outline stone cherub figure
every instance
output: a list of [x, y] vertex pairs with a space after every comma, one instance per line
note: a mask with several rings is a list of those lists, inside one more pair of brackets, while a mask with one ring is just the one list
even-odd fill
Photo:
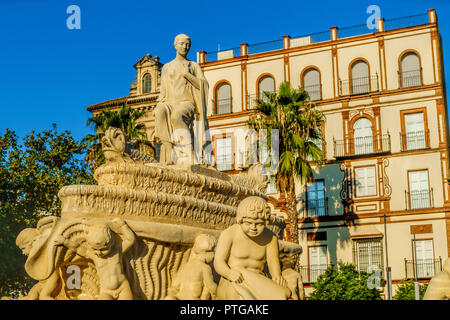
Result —
[[433, 277], [430, 282], [425, 293], [423, 300], [450, 300], [450, 258], [447, 258], [444, 263], [443, 270], [444, 271], [440, 272]]
[[215, 299], [217, 286], [213, 278], [212, 270], [209, 264], [213, 261], [214, 255], [214, 249], [216, 242], [215, 238], [206, 234], [201, 234], [196, 237], [189, 260], [185, 265], [181, 267], [174, 279], [171, 286], [168, 290], [168, 295], [165, 300], [171, 300], [175, 299], [184, 300], [206, 300]]
[[295, 267], [298, 257], [301, 252], [301, 248], [299, 245], [298, 247], [288, 248], [290, 247], [280, 248], [280, 258], [282, 273], [283, 278], [287, 281], [287, 287], [290, 289], [291, 293], [289, 300], [304, 300], [305, 296], [303, 282], [301, 275], [293, 269]]
[[100, 287], [98, 300], [129, 300], [133, 299], [132, 290], [123, 270], [122, 259], [123, 255], [135, 242], [135, 236], [124, 220], [116, 218], [107, 224], [102, 222], [90, 222], [88, 225], [85, 218], [83, 222], [87, 229], [86, 241], [82, 244], [61, 237], [56, 240], [58, 244], [61, 244], [71, 249], [81, 256], [93, 261], [100, 281]]
[[[21, 231], [16, 239], [16, 244], [22, 251], [24, 255], [29, 256], [32, 251], [36, 251], [43, 241], [47, 240], [49, 234], [53, 228], [56, 222], [56, 217], [50, 216], [52, 217], [46, 217], [40, 220], [37, 228], [27, 228]], [[20, 299], [27, 300], [55, 300], [52, 295], [59, 285], [59, 276], [58, 269], [54, 268], [49, 277], [36, 283], [29, 291], [27, 295]]]
[[[217, 292], [218, 299], [225, 300], [236, 300], [240, 299], [249, 300], [254, 299], [258, 300], [265, 299], [269, 300], [286, 299], [290, 296], [290, 291], [286, 286], [286, 282], [281, 273], [279, 255], [278, 240], [274, 233], [266, 227], [270, 213], [270, 209], [264, 199], [254, 196], [243, 199], [237, 209], [237, 223], [223, 231], [220, 236], [217, 244], [214, 262], [214, 268], [221, 277]], [[266, 264], [272, 279], [267, 278], [264, 273]]]
[[184, 34], [180, 34], [175, 37], [174, 44], [177, 53], [175, 59], [164, 65], [161, 76], [160, 93], [157, 104], [154, 110], [155, 124], [155, 132], [154, 137], [161, 142], [160, 155], [160, 162], [167, 164], [179, 163], [189, 164], [193, 162], [201, 164], [211, 164], [211, 158], [210, 137], [207, 136], [208, 132], [207, 109], [208, 83], [199, 65], [186, 59], [191, 43], [190, 38]]

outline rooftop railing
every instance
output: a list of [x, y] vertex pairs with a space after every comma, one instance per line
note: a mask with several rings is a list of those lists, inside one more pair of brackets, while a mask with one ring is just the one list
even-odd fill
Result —
[[[430, 12], [426, 13], [391, 19], [384, 19], [384, 31], [387, 31], [431, 23], [433, 18], [431, 18]], [[315, 43], [324, 42], [332, 40], [331, 37], [330, 30], [316, 32], [290, 38], [288, 47], [297, 47]], [[383, 31], [376, 28], [369, 28], [369, 24], [361, 24], [352, 26], [339, 28], [337, 30], [337, 38], [344, 38], [373, 33], [379, 31]], [[248, 51], [245, 53], [249, 55], [265, 52], [283, 49], [285, 47], [283, 39], [277, 39], [248, 45]], [[241, 56], [241, 46], [228, 49], [209, 52], [206, 53], [206, 62], [227, 59]]]

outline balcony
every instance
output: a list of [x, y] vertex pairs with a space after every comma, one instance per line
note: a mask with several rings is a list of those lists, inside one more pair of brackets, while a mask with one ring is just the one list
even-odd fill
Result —
[[328, 198], [323, 198], [325, 199], [308, 199], [306, 202], [306, 208], [307, 217], [315, 217], [328, 216]]
[[390, 134], [388, 133], [384, 135], [371, 136], [363, 137], [358, 137], [353, 139], [339, 140], [334, 140], [334, 154], [335, 158], [352, 158], [361, 156], [370, 155], [383, 154], [390, 153], [391, 149], [391, 143]]
[[408, 71], [398, 72], [399, 76], [400, 89], [401, 88], [405, 88], [410, 87], [421, 86], [422, 84], [422, 69], [418, 69], [416, 70], [412, 70]]
[[405, 190], [405, 204], [406, 210], [412, 210], [421, 209], [432, 208], [435, 206], [434, 205], [433, 188], [429, 189], [410, 191], [410, 192]]
[[324, 264], [322, 265], [321, 265], [300, 266], [300, 275], [301, 273], [303, 283], [312, 283], [317, 282], [318, 277], [325, 272], [325, 270], [332, 264]]
[[412, 279], [417, 277], [419, 279], [429, 279], [433, 277], [438, 272], [442, 271], [442, 261], [441, 257], [438, 259], [425, 259], [409, 260], [405, 259], [405, 271], [406, 279]]
[[228, 114], [232, 112], [232, 98], [225, 98], [227, 99], [223, 99], [213, 100], [212, 102], [215, 108], [215, 115], [226, 114]]
[[310, 101], [315, 101], [322, 100], [322, 86], [321, 84], [317, 84], [315, 85], [305, 85], [303, 89], [308, 92], [309, 98], [310, 96]]
[[401, 145], [401, 151], [405, 151], [418, 150], [422, 149], [429, 148], [429, 130], [425, 130], [427, 131], [421, 131], [411, 132], [404, 134], [405, 133], [400, 133]]
[[375, 92], [379, 90], [378, 75], [373, 76], [369, 76], [357, 78], [346, 80], [339, 80], [339, 95], [342, 96], [354, 95], [365, 94], [371, 92]]

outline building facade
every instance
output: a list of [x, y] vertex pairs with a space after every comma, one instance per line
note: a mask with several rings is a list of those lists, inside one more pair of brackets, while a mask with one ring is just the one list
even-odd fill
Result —
[[[300, 263], [307, 293], [311, 285], [329, 264], [336, 265], [338, 261], [354, 263], [362, 272], [378, 268], [385, 277], [386, 267], [390, 267], [393, 285], [414, 277], [427, 282], [440, 268], [450, 252], [450, 211], [448, 143], [449, 135], [441, 41], [436, 12], [431, 8], [427, 13], [393, 20], [378, 19], [375, 31], [365, 25], [339, 29], [333, 26], [329, 31], [296, 37], [285, 36], [279, 40], [253, 45], [242, 44], [236, 48], [219, 52], [197, 52], [197, 59], [210, 85], [208, 117], [218, 170], [231, 174], [245, 171], [252, 160], [251, 147], [254, 135], [246, 123], [255, 113], [255, 99], [263, 96], [263, 91], [276, 91], [282, 81], [289, 81], [294, 88], [303, 87], [326, 116], [322, 126], [322, 140], [315, 142], [323, 149], [324, 163], [314, 165], [315, 181], [307, 185], [297, 184], [300, 242], [303, 248]], [[144, 120], [151, 140], [153, 125], [151, 111], [156, 103], [161, 65], [158, 58], [147, 55], [135, 64], [137, 71], [136, 81], [131, 85], [129, 96], [103, 102], [86, 108], [94, 114], [105, 108], [114, 110], [125, 102], [132, 107], [149, 111]], [[272, 178], [267, 191], [272, 206], [276, 215], [285, 216], [286, 208]]]

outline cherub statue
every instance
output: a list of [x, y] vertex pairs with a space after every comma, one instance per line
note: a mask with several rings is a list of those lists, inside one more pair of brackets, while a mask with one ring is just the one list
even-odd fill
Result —
[[297, 261], [299, 255], [301, 251], [301, 247], [300, 246], [293, 248], [282, 248], [280, 251], [280, 258], [282, 273], [283, 278], [286, 280], [288, 288], [290, 289], [291, 293], [289, 300], [304, 300], [304, 290], [302, 278], [300, 274], [293, 269]]
[[[25, 297], [20, 299], [27, 300], [54, 300], [52, 295], [59, 285], [59, 275], [57, 269], [53, 269], [53, 271], [48, 278], [40, 281], [33, 286]], [[16, 244], [22, 251], [23, 255], [29, 256], [34, 244], [38, 238], [43, 237], [43, 235], [39, 229], [40, 228], [26, 228], [20, 232], [16, 240]]]
[[450, 300], [450, 258], [447, 258], [444, 263], [443, 270], [444, 271], [440, 272], [433, 277], [430, 282], [425, 293], [423, 300]]
[[206, 234], [201, 234], [196, 237], [192, 251], [188, 261], [185, 265], [181, 267], [174, 279], [171, 286], [168, 291], [168, 295], [165, 300], [171, 300], [175, 299], [184, 300], [208, 300], [216, 298], [216, 294], [217, 286], [213, 278], [212, 270], [209, 264], [213, 261], [214, 255], [214, 249], [216, 242], [215, 238]]
[[[229, 300], [244, 299], [248, 300], [255, 299], [263, 299], [272, 300], [279, 299], [286, 300], [290, 295], [290, 291], [286, 286], [286, 282], [281, 273], [279, 257], [278, 241], [276, 235], [266, 227], [270, 213], [270, 209], [264, 199], [256, 196], [251, 196], [242, 200], [237, 209], [237, 223], [223, 231], [220, 236], [217, 244], [214, 262], [214, 268], [221, 277], [217, 292], [218, 299]], [[265, 276], [264, 271], [266, 264], [272, 279]]]
[[[129, 283], [123, 271], [122, 259], [123, 255], [135, 242], [135, 236], [124, 220], [116, 218], [107, 224], [100, 222], [92, 222], [88, 225], [84, 219], [83, 223], [87, 228], [86, 242], [82, 243], [78, 243], [65, 238], [61, 236], [57, 241], [58, 244], [62, 244], [67, 247], [73, 250], [79, 255], [93, 261], [100, 281], [100, 288], [97, 300], [129, 300], [133, 299], [132, 291]], [[119, 237], [114, 236], [113, 231]], [[117, 238], [121, 238], [120, 242]]]

